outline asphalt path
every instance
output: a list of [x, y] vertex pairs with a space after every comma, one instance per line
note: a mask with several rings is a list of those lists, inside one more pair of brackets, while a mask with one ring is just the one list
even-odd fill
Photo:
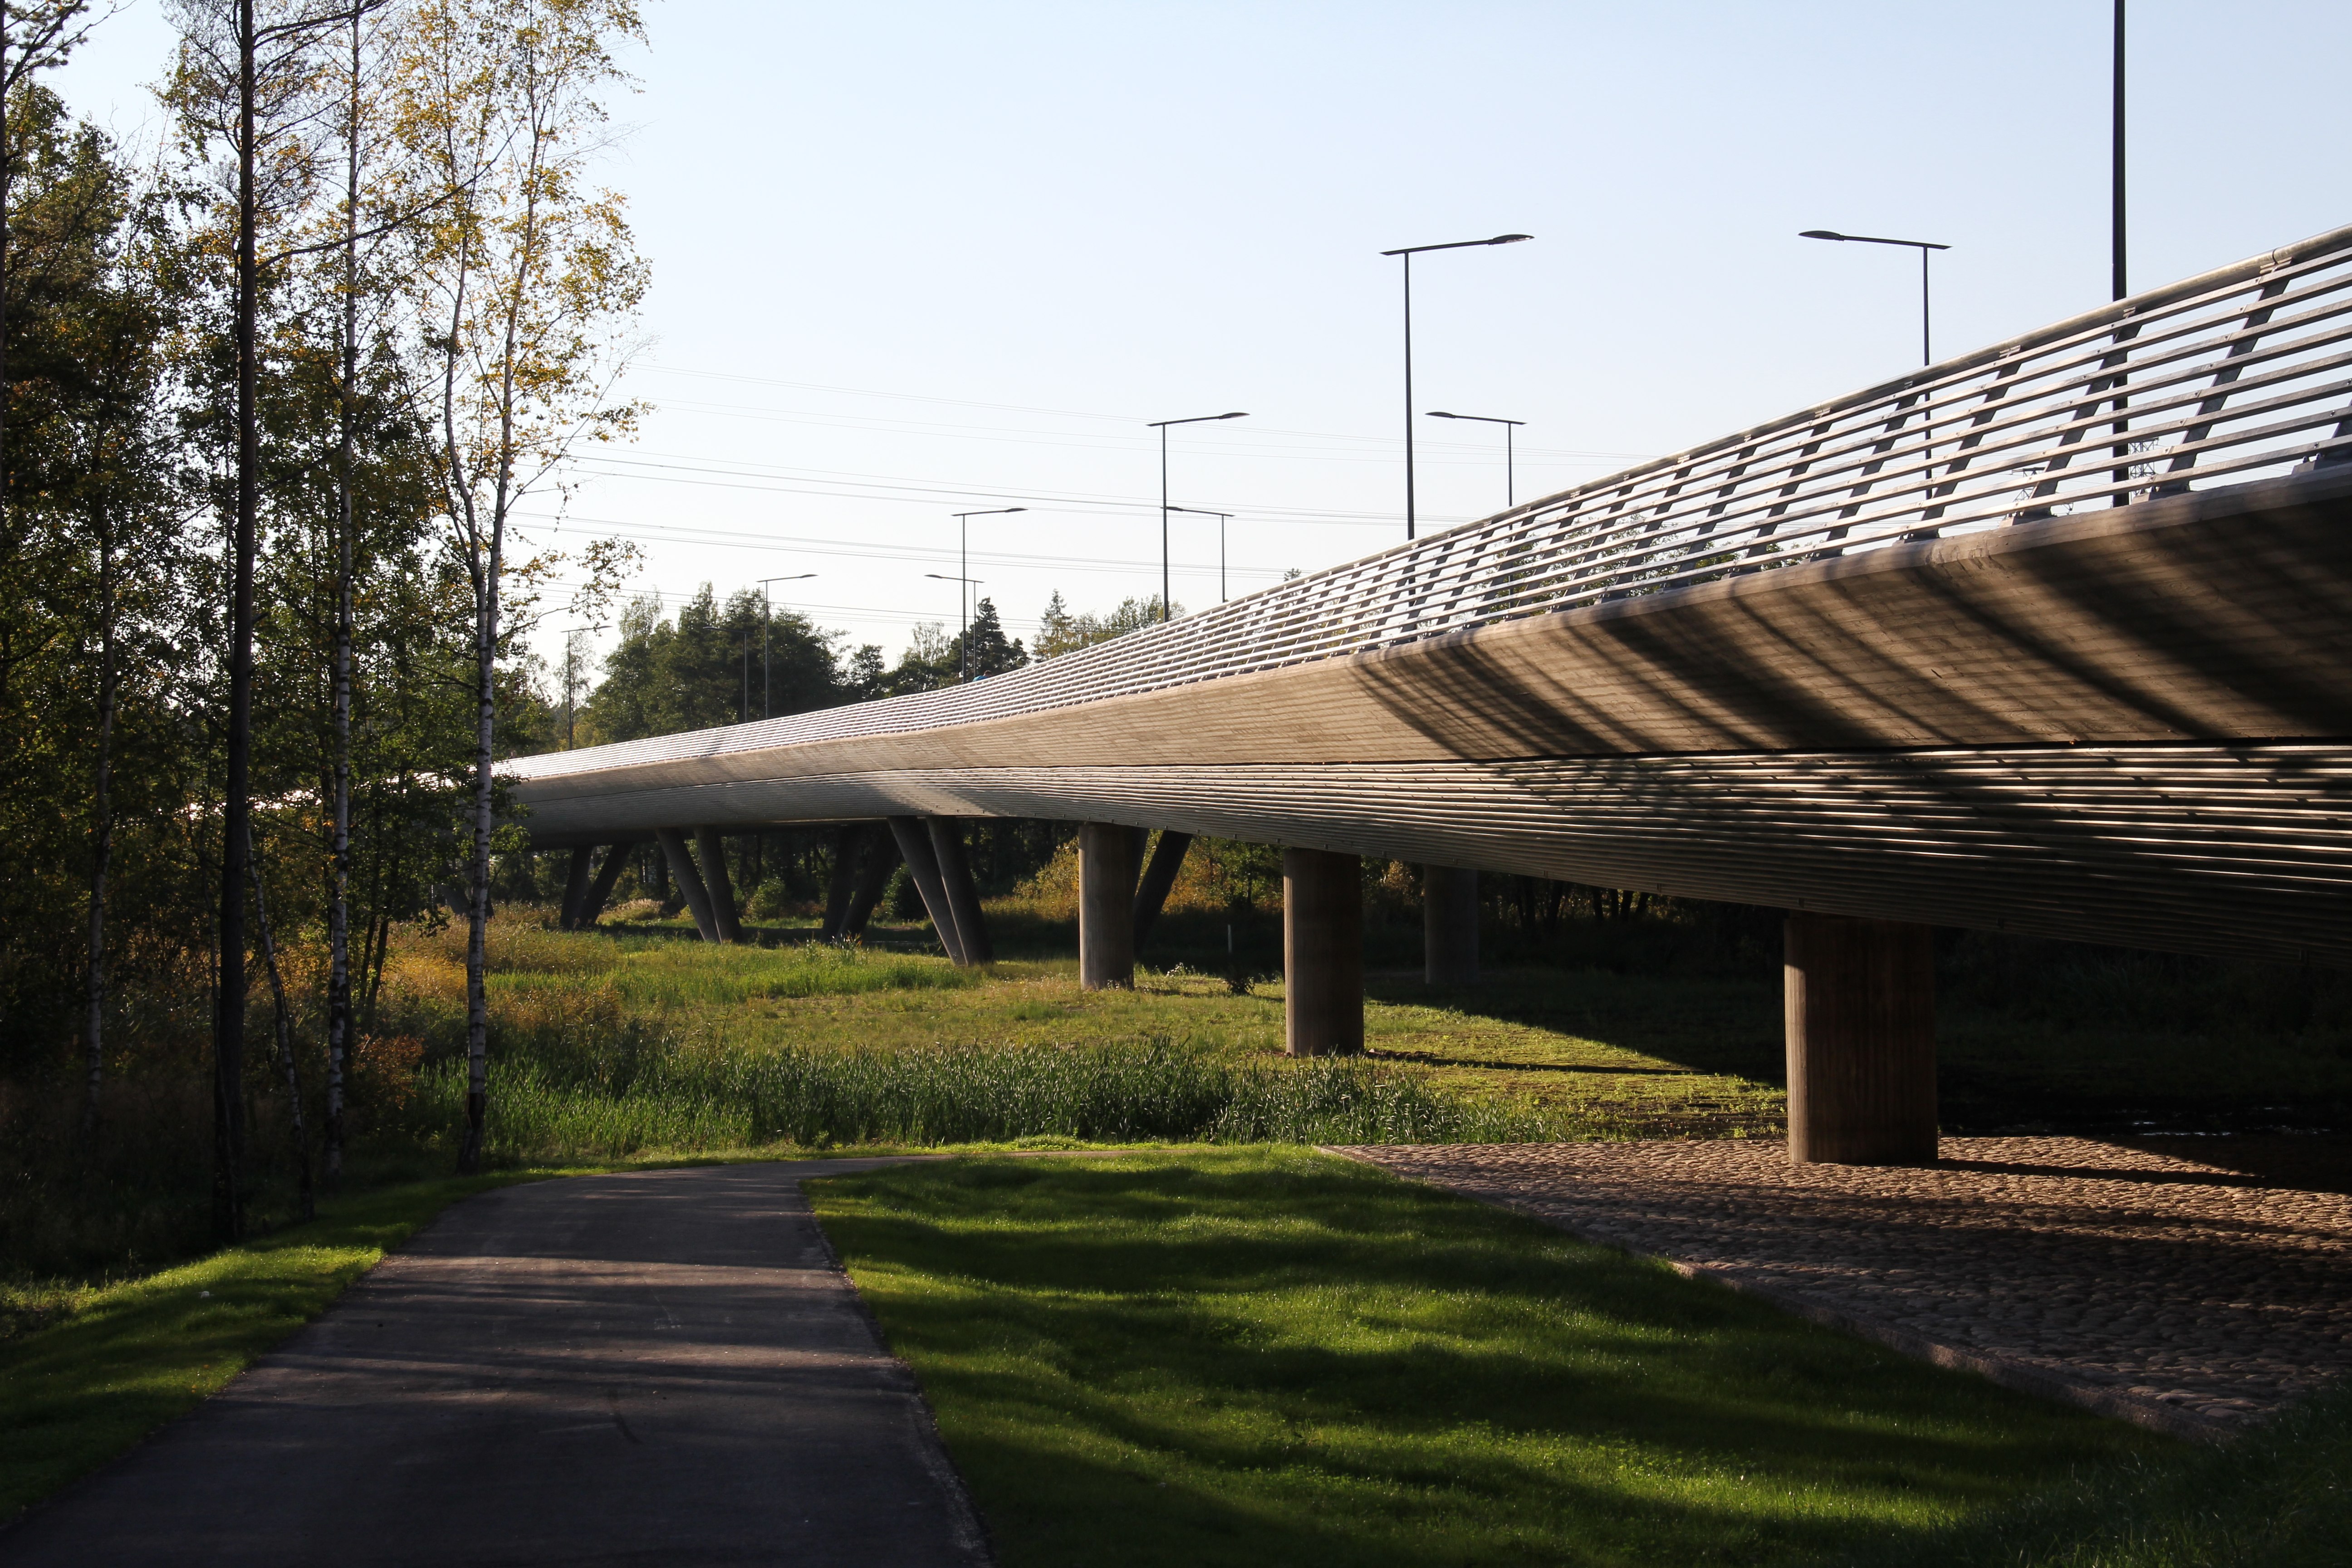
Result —
[[846, 1160], [733, 1165], [556, 1180], [493, 1190], [456, 1204], [304, 1329], [187, 1417], [0, 1536], [0, 1564], [33, 1565], [456, 1565], [747, 1564], [926, 1568], [988, 1563], [985, 1542], [909, 1373], [887, 1352], [809, 1212], [798, 1181], [892, 1162]]

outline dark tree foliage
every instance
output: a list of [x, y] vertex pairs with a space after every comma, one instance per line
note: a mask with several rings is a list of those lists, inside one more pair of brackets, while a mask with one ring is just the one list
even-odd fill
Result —
[[972, 679], [983, 679], [1021, 668], [1029, 661], [1020, 639], [1007, 639], [998, 613], [991, 599], [982, 597], [978, 601], [969, 631], [960, 635], [953, 645], [957, 665]]
[[[212, 1099], [205, 1049], [218, 971], [226, 626], [225, 520], [235, 511], [236, 358], [220, 195], [208, 163], [138, 170], [37, 82], [18, 82], [7, 98], [5, 440], [0, 451], [0, 829], [10, 844], [11, 876], [0, 879], [0, 1254], [22, 1268], [115, 1267], [178, 1251], [204, 1236]], [[324, 1051], [315, 974], [327, 889], [331, 635], [339, 570], [337, 280], [299, 255], [271, 265], [258, 302], [254, 712], [250, 743], [257, 861], [292, 1017], [286, 1034], [257, 1023], [238, 1087], [256, 1129], [292, 1124], [289, 1083], [318, 1091]], [[436, 542], [414, 388], [382, 279], [366, 279], [365, 341], [356, 384], [352, 948], [363, 1037], [397, 922], [425, 912], [454, 862], [456, 788], [471, 742], [464, 591]], [[277, 1133], [253, 1142], [244, 1182], [262, 1221], [281, 1210], [299, 1158]], [[543, 747], [554, 735], [526, 662], [509, 660], [510, 750]], [[276, 1000], [257, 981], [244, 1004], [267, 1019]]]
[[604, 678], [580, 710], [576, 734], [580, 744], [604, 743], [805, 711], [856, 700], [858, 671], [839, 668], [833, 637], [793, 611], [771, 612], [756, 589], [739, 590], [721, 606], [708, 583], [669, 619], [662, 617], [657, 599], [637, 598], [624, 610], [618, 644], [604, 660]]

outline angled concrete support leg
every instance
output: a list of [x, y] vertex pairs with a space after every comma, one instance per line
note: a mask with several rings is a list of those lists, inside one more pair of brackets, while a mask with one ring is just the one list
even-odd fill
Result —
[[887, 820], [945, 952], [959, 966], [969, 963], [954, 914], [943, 887], [931, 837], [921, 819], [910, 816], [892, 816]]
[[737, 906], [720, 836], [715, 827], [700, 826], [694, 831], [699, 866], [711, 905], [719, 940], [729, 943], [741, 943], [742, 938]]
[[1433, 985], [1469, 985], [1478, 980], [1479, 915], [1478, 876], [1476, 870], [1430, 865], [1424, 868], [1424, 922], [1425, 983]]
[[559, 910], [559, 928], [567, 931], [577, 929], [580, 923], [580, 913], [592, 880], [593, 847], [583, 846], [572, 849], [565, 888]]
[[993, 963], [992, 946], [970, 869], [961, 818], [932, 817], [927, 825], [943, 888], [952, 911], [965, 955], [961, 962], [971, 965]]
[[826, 903], [819, 934], [822, 941], [836, 941], [843, 935], [856, 881], [857, 853], [863, 843], [862, 825], [847, 825], [837, 829], [833, 837], [833, 860], [828, 879]]
[[1192, 841], [1191, 834], [1162, 829], [1134, 895], [1132, 917], [1134, 951], [1139, 956], [1177, 878]]
[[1128, 827], [1087, 822], [1079, 827], [1079, 933], [1082, 989], [1132, 988], [1135, 956], [1132, 905], [1135, 884], [1134, 842]]
[[1922, 925], [1799, 912], [1787, 918], [1785, 931], [1785, 1018], [1789, 1089], [1789, 1157], [1791, 1162], [1883, 1165], [1931, 1163], [1938, 1155], [1931, 929]]
[[708, 890], [696, 866], [682, 831], [676, 828], [656, 828], [655, 834], [669, 872], [677, 884], [703, 941], [709, 942], [721, 941]]
[[1283, 875], [1286, 1049], [1294, 1056], [1358, 1053], [1363, 1048], [1362, 905], [1360, 860], [1358, 856], [1287, 847], [1284, 850]]
[[840, 935], [848, 938], [863, 937], [868, 921], [901, 858], [895, 837], [883, 824], [871, 824], [859, 829], [856, 842], [862, 847], [863, 867], [856, 890], [849, 902]]
[[591, 886], [575, 911], [575, 929], [587, 930], [596, 927], [620, 874], [629, 859], [628, 847], [615, 845], [607, 847], [604, 859]]

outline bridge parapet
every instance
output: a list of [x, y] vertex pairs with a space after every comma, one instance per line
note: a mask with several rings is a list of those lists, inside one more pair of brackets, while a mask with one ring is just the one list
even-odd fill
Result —
[[2345, 226], [1515, 509], [1019, 671], [945, 690], [525, 761], [513, 770], [525, 778], [841, 739], [879, 737], [1014, 716], [1394, 647], [1491, 625], [1881, 549], [2257, 480], [2352, 457], [2352, 226]]

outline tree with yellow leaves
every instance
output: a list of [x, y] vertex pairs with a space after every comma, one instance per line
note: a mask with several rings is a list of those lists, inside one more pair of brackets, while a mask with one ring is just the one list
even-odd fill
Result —
[[[630, 85], [614, 50], [643, 35], [632, 0], [422, 0], [411, 16], [396, 89], [397, 128], [419, 187], [404, 205], [426, 216], [412, 229], [417, 310], [426, 321], [443, 505], [454, 552], [472, 587], [477, 721], [470, 811], [467, 990], [468, 1088], [460, 1169], [479, 1168], [488, 1098], [485, 944], [496, 800], [497, 673], [511, 517], [526, 494], [562, 487], [561, 465], [581, 443], [626, 435], [640, 410], [613, 394], [647, 278], [616, 195], [593, 185], [591, 163], [606, 144], [606, 95]], [[591, 576], [607, 575], [618, 563], [591, 552]]]

